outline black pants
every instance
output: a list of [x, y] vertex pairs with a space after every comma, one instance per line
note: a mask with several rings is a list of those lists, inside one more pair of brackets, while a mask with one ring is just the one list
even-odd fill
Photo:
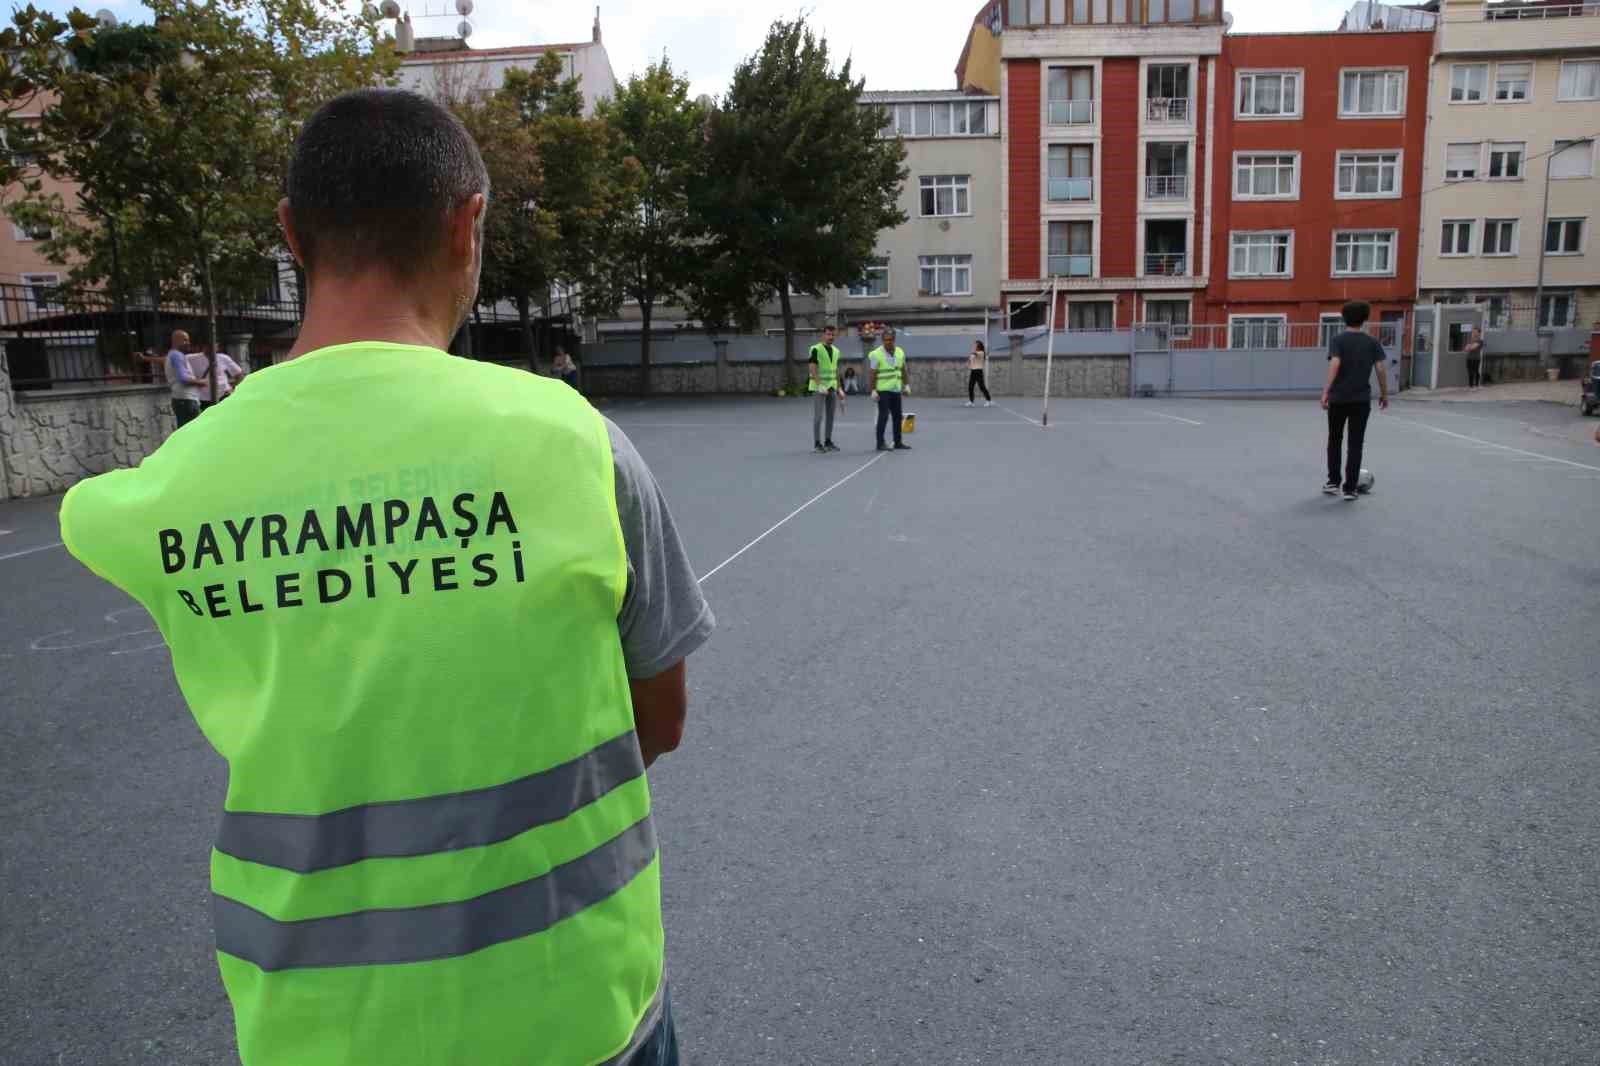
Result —
[[985, 381], [985, 371], [981, 369], [972, 369], [969, 374], [968, 388], [969, 392], [969, 402], [975, 402], [974, 389], [981, 389], [987, 402], [992, 400]]
[[892, 417], [893, 423], [893, 440], [896, 445], [902, 444], [902, 394], [898, 391], [886, 392], [880, 391], [878, 395], [878, 412], [876, 426], [876, 442], [881, 448], [885, 443], [885, 427]]
[[171, 402], [176, 422], [176, 427], [180, 428], [189, 422], [198, 417], [201, 412], [201, 405], [199, 400], [174, 397]]
[[1469, 387], [1475, 388], [1480, 385], [1481, 360], [1467, 359], [1466, 365], [1469, 382]]
[[[1328, 410], [1328, 434], [1327, 451], [1328, 483], [1341, 484], [1345, 490], [1352, 492], [1356, 489], [1362, 465], [1365, 433], [1371, 412], [1371, 403], [1332, 403]], [[1341, 479], [1341, 455], [1346, 422], [1349, 427], [1349, 442], [1348, 459]]]

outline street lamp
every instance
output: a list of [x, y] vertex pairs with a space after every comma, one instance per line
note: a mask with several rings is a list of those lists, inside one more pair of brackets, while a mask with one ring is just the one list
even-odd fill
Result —
[[1548, 240], [1550, 180], [1556, 158], [1563, 152], [1581, 145], [1591, 152], [1594, 140], [1591, 136], [1562, 144], [1558, 144], [1546, 160], [1542, 213], [1538, 234], [1539, 250], [1534, 312], [1541, 367], [1549, 365], [1552, 327], [1545, 325], [1542, 307]]

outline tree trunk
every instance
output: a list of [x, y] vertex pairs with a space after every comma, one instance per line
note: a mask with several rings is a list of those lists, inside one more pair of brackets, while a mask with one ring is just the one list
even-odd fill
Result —
[[781, 279], [778, 284], [778, 289], [782, 314], [785, 346], [784, 365], [785, 388], [790, 388], [795, 385], [794, 364], [794, 314], [787, 279]]
[[202, 257], [202, 283], [208, 318], [208, 333], [211, 350], [208, 373], [210, 394], [214, 403], [218, 396], [218, 362], [217, 355], [220, 349], [220, 339], [218, 335], [218, 321], [210, 257], [209, 252], [203, 252]]
[[651, 325], [653, 314], [653, 301], [640, 300], [639, 304], [641, 311], [642, 330], [641, 339], [640, 389], [641, 395], [649, 395], [651, 391]]
[[530, 298], [525, 292], [516, 296], [516, 304], [518, 311], [524, 351], [527, 357], [530, 369], [536, 372], [538, 367], [536, 346], [530, 312]]

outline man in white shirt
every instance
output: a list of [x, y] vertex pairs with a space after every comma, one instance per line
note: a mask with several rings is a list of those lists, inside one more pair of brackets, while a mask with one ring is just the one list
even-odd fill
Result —
[[224, 350], [215, 352], [216, 369], [215, 386], [216, 396], [213, 398], [213, 380], [211, 376], [212, 346], [208, 345], [208, 353], [192, 353], [189, 357], [190, 371], [202, 382], [200, 390], [200, 405], [202, 410], [207, 409], [228, 396], [246, 373]]

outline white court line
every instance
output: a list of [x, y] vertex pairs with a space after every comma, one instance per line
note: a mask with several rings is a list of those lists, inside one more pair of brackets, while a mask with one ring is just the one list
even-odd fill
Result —
[[8, 529], [0, 529], [0, 536], [4, 536], [13, 534], [16, 531]]
[[60, 547], [64, 547], [60, 541], [4, 555], [0, 555], [0, 561], [3, 561], [53, 549]]
[[880, 453], [800, 506], [703, 576], [698, 579], [698, 583], [703, 584], [721, 570], [726, 567], [813, 504], [884, 458], [887, 453]]
[[1195, 426], [1200, 426], [1205, 424], [1203, 422], [1164, 413], [1158, 411], [1150, 410], [1142, 412], [1144, 413], [1171, 420]]
[[1600, 473], [1600, 466], [1594, 466], [1560, 458], [1548, 456], [1458, 433], [1413, 420], [1391, 416], [1393, 421], [1416, 426], [1438, 434], [1480, 445], [1486, 448], [1503, 451], [1535, 459]]
[[1043, 423], [1038, 420], [1031, 418], [1003, 405], [996, 405], [1001, 409], [1026, 422], [1038, 427], [1043, 427]]

